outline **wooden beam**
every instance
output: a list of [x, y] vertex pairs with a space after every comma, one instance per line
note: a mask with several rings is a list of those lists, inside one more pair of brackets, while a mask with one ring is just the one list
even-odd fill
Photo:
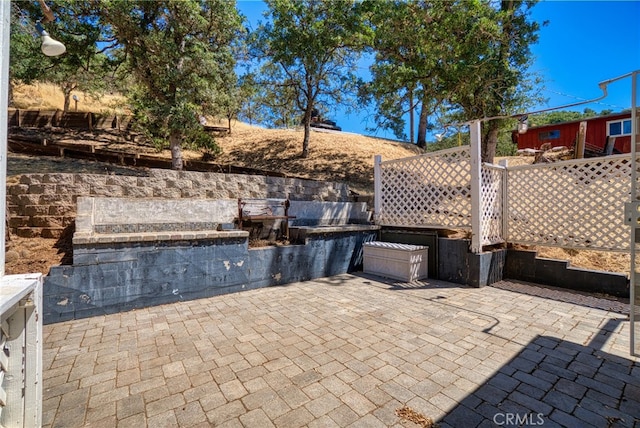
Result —
[[586, 142], [587, 121], [582, 121], [579, 125], [578, 135], [577, 136], [575, 150], [575, 154], [574, 159], [580, 159], [584, 158], [584, 154]]

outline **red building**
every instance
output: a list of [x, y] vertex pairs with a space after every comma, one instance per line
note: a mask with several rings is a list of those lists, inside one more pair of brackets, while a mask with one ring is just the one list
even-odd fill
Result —
[[519, 134], [514, 130], [513, 139], [520, 149], [540, 149], [543, 144], [549, 143], [553, 147], [565, 147], [570, 148], [575, 146], [581, 121], [587, 122], [586, 135], [585, 154], [608, 154], [629, 153], [631, 149], [631, 113], [619, 113], [610, 115], [572, 121], [529, 128], [525, 134]]

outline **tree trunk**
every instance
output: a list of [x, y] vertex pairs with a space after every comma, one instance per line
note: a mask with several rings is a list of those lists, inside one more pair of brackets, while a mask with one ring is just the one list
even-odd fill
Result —
[[303, 158], [307, 158], [309, 154], [310, 127], [311, 118], [312, 114], [312, 106], [310, 103], [306, 108], [303, 120], [304, 129], [304, 133], [303, 146], [301, 157]]
[[493, 163], [496, 151], [498, 138], [499, 128], [499, 120], [492, 120], [486, 123], [486, 131], [482, 139], [481, 156], [482, 162]]
[[414, 116], [415, 110], [413, 102], [413, 86], [408, 89], [409, 102], [410, 122], [410, 143], [414, 143], [415, 142], [414, 137], [415, 129], [414, 131], [415, 124], [415, 120]]
[[305, 122], [304, 127], [304, 132], [303, 147], [301, 155], [302, 158], [307, 158], [309, 155], [309, 150], [310, 128], [310, 124], [309, 122]]
[[71, 94], [77, 87], [78, 86], [74, 83], [70, 82], [66, 82], [61, 84], [61, 89], [63, 93], [64, 99], [64, 105], [63, 110], [64, 112], [68, 112], [70, 108]]
[[181, 143], [182, 137], [180, 133], [176, 131], [172, 131], [169, 138], [170, 142], [170, 146], [172, 159], [172, 170], [183, 170], [183, 160], [181, 148]]
[[422, 148], [426, 148], [426, 138], [428, 122], [428, 100], [423, 99], [421, 109], [419, 120], [417, 141], [417, 145]]
[[68, 112], [70, 108], [71, 93], [70, 92], [64, 91], [64, 103], [63, 110], [64, 112]]

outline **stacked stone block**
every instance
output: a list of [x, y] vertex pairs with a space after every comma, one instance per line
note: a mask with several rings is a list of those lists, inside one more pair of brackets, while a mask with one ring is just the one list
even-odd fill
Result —
[[59, 238], [66, 228], [74, 223], [76, 214], [76, 203], [78, 196], [99, 196], [137, 198], [189, 198], [212, 199], [257, 198], [288, 198], [292, 200], [327, 201], [336, 202], [349, 201], [349, 190], [347, 184], [290, 178], [247, 175], [164, 170], [151, 169], [144, 171], [145, 176], [130, 176], [64, 173], [23, 174], [17, 184], [7, 185], [7, 205], [9, 217], [9, 228], [11, 233], [24, 237]]

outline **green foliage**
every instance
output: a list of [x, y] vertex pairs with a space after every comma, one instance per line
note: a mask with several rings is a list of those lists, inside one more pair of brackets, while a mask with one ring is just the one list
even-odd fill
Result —
[[[446, 136], [440, 141], [427, 144], [426, 151], [431, 152], [470, 144], [470, 136], [467, 130], [459, 133], [453, 132]], [[517, 145], [512, 142], [510, 129], [514, 126], [508, 126], [499, 134], [496, 152], [496, 156], [514, 156], [517, 152]]]
[[223, 152], [216, 142], [214, 137], [210, 134], [205, 131], [204, 128], [197, 128], [194, 133], [188, 136], [187, 140], [187, 147], [194, 149], [202, 149], [206, 154], [209, 159], [213, 158]]
[[426, 149], [427, 152], [433, 152], [446, 149], [452, 148], [458, 146], [457, 140], [452, 137], [446, 137], [442, 139], [443, 140], [427, 144]]
[[592, 109], [586, 108], [583, 112], [571, 111], [554, 111], [541, 113], [534, 115], [530, 115], [528, 119], [530, 127], [574, 121], [612, 114], [613, 110], [604, 110], [599, 113]]
[[[35, 32], [35, 22], [43, 18], [39, 5], [32, 2], [16, 2], [11, 42], [11, 78], [28, 82], [35, 80], [45, 81], [58, 85], [64, 94], [65, 100], [63, 110], [69, 110], [72, 91], [77, 90], [97, 94], [109, 87], [111, 81], [110, 77], [117, 64], [116, 57], [105, 54], [117, 48], [106, 27], [100, 24], [100, 12], [95, 2], [88, 0], [58, 0], [49, 4], [56, 17], [54, 22], [42, 24], [51, 37], [63, 43], [66, 48], [66, 53], [58, 57], [46, 57], [40, 51], [40, 39]], [[98, 43], [103, 47], [98, 49]]]
[[[326, 105], [343, 102], [355, 84], [355, 69], [359, 51], [367, 31], [360, 18], [359, 3], [353, 0], [331, 1], [305, 0], [267, 0], [271, 22], [261, 25], [252, 36], [252, 52], [255, 58], [264, 59], [265, 63], [261, 71], [262, 79], [259, 83], [263, 86], [265, 94], [273, 94], [268, 100], [270, 107], [290, 112], [292, 106], [302, 115], [305, 128], [302, 156], [308, 156], [311, 113], [318, 103]], [[283, 122], [288, 122], [290, 118], [287, 114]]]
[[445, 2], [414, 1], [416, 2], [364, 0], [364, 7], [367, 12], [368, 22], [374, 30], [370, 46], [376, 53], [376, 62], [371, 66], [372, 82], [361, 85], [359, 95], [361, 102], [366, 105], [375, 105], [374, 121], [379, 128], [392, 130], [397, 138], [406, 139], [404, 117], [408, 111], [412, 115], [416, 107], [421, 105], [423, 110], [420, 116], [418, 143], [422, 146], [425, 142], [428, 116], [442, 100], [443, 93], [439, 91], [438, 82], [435, 78], [437, 72], [438, 52], [437, 35], [441, 30], [440, 22], [434, 19], [434, 13], [445, 6]]
[[17, 7], [13, 7], [11, 11], [10, 42], [10, 78], [21, 81], [25, 83], [29, 83], [38, 78], [42, 71], [41, 63], [40, 44], [33, 32], [35, 29], [26, 12], [18, 13], [22, 11]]
[[244, 77], [241, 90], [247, 95], [244, 99], [244, 117], [248, 117], [250, 121], [255, 120], [261, 123], [268, 128], [290, 128], [300, 125], [300, 111], [296, 103], [297, 92], [294, 85], [278, 85], [271, 81], [261, 80], [272, 78], [277, 72], [278, 67], [274, 64], [269, 63], [262, 65], [261, 72], [262, 77], [258, 80], [253, 73]]
[[[526, 71], [531, 61], [530, 45], [536, 41], [538, 24], [529, 20], [529, 11], [535, 2], [514, 0], [501, 2], [420, 0], [410, 2], [365, 0], [363, 3], [369, 13], [369, 21], [375, 33], [371, 47], [376, 53], [376, 63], [370, 68], [374, 79], [362, 88], [360, 95], [363, 102], [375, 104], [377, 108], [375, 119], [378, 126], [393, 130], [399, 138], [403, 136], [404, 114], [421, 104], [418, 138], [418, 144], [424, 144], [428, 117], [444, 107], [448, 111], [442, 121], [461, 122], [479, 118], [509, 115], [535, 100], [531, 93], [538, 81]], [[484, 125], [483, 158], [491, 161], [496, 148], [498, 132], [504, 124], [499, 121], [493, 121]], [[416, 101], [410, 104], [412, 93]]]
[[518, 147], [517, 149], [517, 144], [514, 144], [511, 137], [511, 132], [507, 130], [505, 133], [504, 131], [499, 134], [496, 150], [496, 156], [515, 156], [517, 153]]
[[173, 168], [182, 169], [181, 147], [182, 143], [203, 144], [211, 149], [213, 142], [202, 136], [199, 115], [216, 114], [233, 109], [233, 95], [230, 90], [235, 84], [233, 45], [240, 35], [241, 20], [233, 3], [225, 0], [170, 0], [161, 2], [136, 0], [112, 0], [102, 2], [104, 17], [113, 30], [115, 36], [125, 49], [128, 70], [140, 84], [131, 94], [136, 116], [156, 140], [168, 139], [172, 152]]
[[[533, 91], [536, 84], [535, 76], [531, 76], [527, 71], [531, 61], [530, 45], [537, 41], [538, 24], [529, 20], [530, 10], [534, 2], [513, 0], [501, 2], [498, 8], [489, 3], [471, 2], [461, 3], [462, 13], [467, 19], [457, 21], [464, 41], [459, 47], [458, 57], [448, 65], [447, 86], [451, 89], [455, 89], [452, 98], [453, 103], [458, 106], [466, 119], [509, 115], [516, 111], [526, 108], [535, 98]], [[483, 123], [482, 159], [487, 162], [493, 161], [500, 131], [505, 122], [497, 119]]]
[[469, 132], [463, 128], [460, 132], [455, 131], [451, 131], [439, 141], [434, 142], [426, 145], [426, 151], [431, 152], [455, 147], [469, 145], [470, 143], [470, 139]]

